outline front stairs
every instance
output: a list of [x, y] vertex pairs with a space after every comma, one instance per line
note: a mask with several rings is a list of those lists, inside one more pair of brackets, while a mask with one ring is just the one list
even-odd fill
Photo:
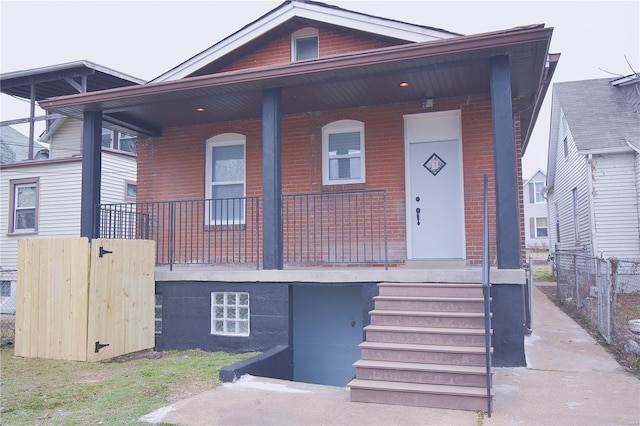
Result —
[[487, 381], [485, 345], [484, 306], [481, 284], [431, 283], [379, 283], [379, 296], [375, 296], [375, 309], [370, 312], [371, 324], [365, 328], [367, 338], [361, 345], [361, 359], [355, 363], [356, 377], [348, 384], [352, 401], [466, 410], [487, 410]]

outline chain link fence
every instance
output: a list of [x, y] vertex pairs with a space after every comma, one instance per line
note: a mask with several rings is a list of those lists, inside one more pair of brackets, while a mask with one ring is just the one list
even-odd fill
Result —
[[557, 251], [554, 256], [555, 267], [557, 278], [557, 295], [561, 302], [570, 305], [592, 324], [610, 345], [613, 341], [621, 341], [634, 336], [629, 328], [629, 320], [640, 318], [640, 260], [627, 260], [612, 258], [598, 258], [572, 252]]
[[16, 270], [4, 270], [0, 269], [0, 314], [15, 314], [16, 302], [16, 287], [17, 275]]

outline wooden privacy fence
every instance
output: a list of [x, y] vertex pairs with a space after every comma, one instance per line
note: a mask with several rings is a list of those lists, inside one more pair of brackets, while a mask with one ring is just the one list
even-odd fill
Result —
[[98, 361], [154, 347], [155, 334], [154, 328], [155, 290], [154, 274], [155, 256], [155, 242], [148, 240], [95, 239], [90, 243], [87, 238], [62, 238], [58, 239], [23, 239], [18, 242], [18, 256], [15, 337], [15, 355], [27, 357], [87, 361]]

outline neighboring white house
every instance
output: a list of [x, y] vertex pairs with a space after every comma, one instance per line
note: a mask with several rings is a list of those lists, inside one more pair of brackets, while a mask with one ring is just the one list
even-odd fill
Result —
[[[0, 313], [11, 313], [15, 306], [15, 273], [9, 271], [16, 270], [18, 240], [25, 238], [47, 238], [79, 236], [81, 221], [82, 141], [83, 121], [57, 116], [48, 117], [46, 130], [34, 144], [32, 160], [24, 154], [29, 151], [29, 138], [17, 132], [9, 126], [1, 126], [1, 134], [6, 136], [7, 148], [13, 148], [14, 154], [8, 149], [3, 149], [3, 162], [0, 166], [0, 265], [2, 285], [0, 289]], [[41, 98], [69, 93], [67, 92], [125, 86], [142, 82], [88, 62], [83, 61], [43, 68], [2, 74], [0, 78], [2, 93], [23, 98], [32, 81]], [[106, 203], [121, 203], [134, 201], [136, 193], [137, 166], [135, 137], [105, 128], [103, 133], [101, 202]], [[49, 145], [46, 155], [41, 154], [43, 142]], [[16, 150], [16, 141], [21, 143]], [[35, 120], [31, 117], [22, 121]]]
[[552, 249], [580, 251], [588, 255], [632, 259], [640, 258], [640, 114], [640, 74], [634, 74], [626, 77], [567, 82], [554, 84], [548, 162], [547, 194], [550, 245]]
[[523, 194], [524, 198], [525, 232], [525, 243], [527, 248], [538, 249], [548, 249], [548, 234], [547, 203], [543, 193], [546, 183], [546, 175], [542, 170], [538, 169], [528, 180], [524, 182]]

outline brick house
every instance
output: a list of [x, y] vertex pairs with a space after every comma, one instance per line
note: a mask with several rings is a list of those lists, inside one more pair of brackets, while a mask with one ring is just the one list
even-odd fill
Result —
[[[40, 103], [44, 109], [85, 119], [85, 150], [97, 145], [95, 128], [103, 124], [138, 135], [138, 204], [96, 207], [89, 184], [84, 195], [83, 234], [92, 237], [155, 238], [157, 245], [156, 286], [158, 313], [157, 349], [199, 348], [232, 351], [266, 351], [258, 361], [249, 363], [258, 373], [309, 382], [345, 385], [356, 373], [353, 363], [372, 350], [377, 356], [394, 344], [403, 362], [430, 346], [404, 325], [388, 342], [381, 336], [392, 326], [376, 324], [374, 309], [389, 317], [403, 309], [411, 315], [433, 309], [418, 306], [431, 296], [410, 294], [422, 283], [435, 283], [435, 287], [480, 288], [483, 253], [483, 175], [488, 175], [493, 331], [493, 366], [525, 365], [522, 309], [524, 238], [521, 160], [559, 56], [548, 53], [552, 29], [536, 25], [468, 36], [359, 13], [317, 2], [288, 1], [223, 40], [143, 86], [51, 99]], [[479, 409], [476, 403], [437, 403], [417, 399], [412, 404]], [[430, 344], [467, 346], [449, 335]], [[353, 398], [397, 403], [397, 393], [390, 398]], [[100, 179], [88, 172], [85, 179]], [[419, 333], [432, 326], [425, 322]]]

